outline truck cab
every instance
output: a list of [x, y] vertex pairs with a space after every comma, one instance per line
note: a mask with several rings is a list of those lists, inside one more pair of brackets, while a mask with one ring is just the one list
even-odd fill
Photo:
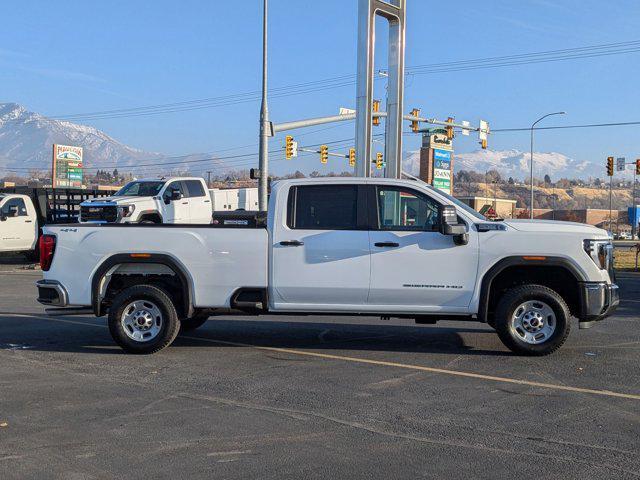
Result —
[[164, 179], [145, 179], [132, 181], [127, 184], [111, 197], [89, 200], [81, 203], [80, 223], [135, 223], [206, 224], [211, 222], [212, 206], [205, 182], [202, 178], [179, 177]]
[[35, 249], [38, 237], [38, 219], [34, 205], [30, 197], [26, 195], [16, 194], [0, 194], [0, 252], [31, 252]]

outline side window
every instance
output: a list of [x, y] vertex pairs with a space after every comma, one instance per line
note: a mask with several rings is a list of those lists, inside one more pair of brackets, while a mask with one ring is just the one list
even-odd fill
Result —
[[436, 201], [421, 193], [407, 188], [377, 186], [376, 191], [378, 210], [378, 224], [380, 230], [409, 231], [437, 231], [439, 206]]
[[187, 197], [202, 197], [206, 195], [205, 191], [200, 181], [194, 180], [188, 180], [182, 183], [186, 183], [186, 188], [188, 193]]
[[1, 211], [3, 215], [8, 216], [10, 211], [10, 207], [18, 207], [18, 216], [27, 216], [27, 211], [26, 206], [23, 199], [19, 198], [15, 198], [7, 201], [2, 207]]
[[172, 194], [173, 191], [177, 191], [183, 194], [183, 196], [187, 196], [186, 195], [182, 185], [182, 182], [177, 181], [169, 184], [164, 193], [163, 198], [166, 200], [171, 198]]
[[354, 185], [314, 185], [294, 187], [290, 190], [287, 220], [288, 226], [293, 229], [322, 230], [357, 230], [357, 209], [358, 187]]

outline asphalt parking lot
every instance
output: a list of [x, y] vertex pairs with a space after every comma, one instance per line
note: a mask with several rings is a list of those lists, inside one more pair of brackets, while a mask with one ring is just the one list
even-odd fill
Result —
[[442, 322], [435, 326], [417, 326], [408, 321], [342, 317], [226, 317], [213, 320], [155, 356], [128, 356], [113, 344], [103, 320], [89, 317], [46, 317], [36, 301], [33, 283], [41, 274], [7, 262], [0, 267], [0, 479], [48, 478], [83, 479], [132, 478], [487, 478], [552, 479], [633, 478], [640, 477], [640, 275], [621, 273], [622, 301], [618, 314], [588, 330], [575, 329], [565, 347], [550, 357], [527, 358], [510, 355], [489, 327], [474, 323]]

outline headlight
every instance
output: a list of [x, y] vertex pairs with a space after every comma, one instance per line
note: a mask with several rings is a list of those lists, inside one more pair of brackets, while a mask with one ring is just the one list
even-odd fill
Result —
[[122, 218], [131, 216], [135, 210], [135, 205], [130, 205], [126, 206], [119, 206], [118, 209], [118, 216]]
[[584, 240], [584, 249], [598, 267], [603, 270], [607, 270], [610, 266], [612, 261], [613, 248], [612, 243], [608, 240]]

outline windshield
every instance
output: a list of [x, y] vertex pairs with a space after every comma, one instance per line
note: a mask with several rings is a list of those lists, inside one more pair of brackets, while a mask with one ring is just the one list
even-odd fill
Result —
[[426, 183], [421, 180], [418, 180], [423, 184], [433, 191], [434, 191], [443, 196], [452, 202], [457, 206], [478, 220], [483, 221], [489, 221], [486, 217], [468, 205], [454, 197], [441, 190], [438, 190]]
[[141, 197], [158, 195], [165, 183], [164, 181], [136, 181], [128, 183], [113, 196], [137, 196]]

